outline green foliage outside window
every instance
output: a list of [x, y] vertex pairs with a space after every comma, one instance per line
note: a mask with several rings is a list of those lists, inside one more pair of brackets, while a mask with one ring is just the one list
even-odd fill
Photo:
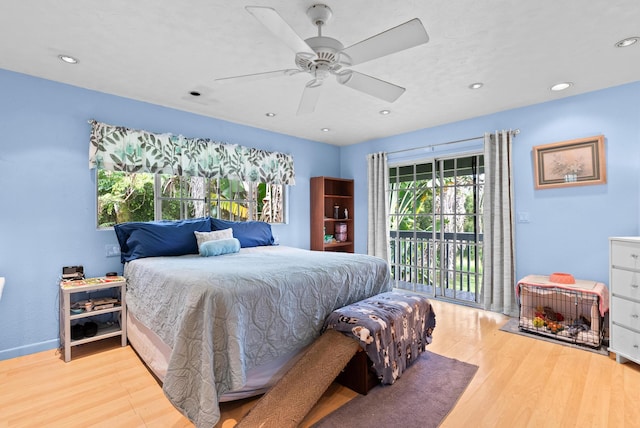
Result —
[[98, 198], [98, 228], [110, 227], [116, 224], [131, 221], [146, 221], [154, 217], [153, 174], [133, 174], [103, 170], [97, 170]]
[[97, 169], [97, 223], [99, 228], [107, 228], [119, 223], [134, 221], [173, 220], [208, 216], [237, 221], [258, 220], [274, 223], [284, 223], [284, 186], [261, 183], [250, 183], [226, 179], [207, 179], [200, 177], [177, 176], [161, 174], [117, 172]]

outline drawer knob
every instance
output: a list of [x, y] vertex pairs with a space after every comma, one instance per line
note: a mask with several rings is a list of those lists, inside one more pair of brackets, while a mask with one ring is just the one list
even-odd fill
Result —
[[639, 287], [638, 284], [634, 284], [636, 283], [632, 284], [631, 285], [630, 284], [631, 288], [635, 288], [637, 289]]
[[638, 314], [635, 314], [631, 315], [632, 318], [637, 319], [639, 317]]

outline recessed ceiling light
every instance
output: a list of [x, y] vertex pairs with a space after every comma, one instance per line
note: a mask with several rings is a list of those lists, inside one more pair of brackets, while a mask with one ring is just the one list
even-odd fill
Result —
[[324, 132], [329, 132], [330, 130], [330, 128], [321, 128], [321, 131]]
[[627, 47], [632, 45], [636, 43], [640, 40], [640, 37], [630, 37], [619, 41], [614, 45], [617, 47]]
[[265, 115], [268, 117], [275, 117], [276, 115], [275, 113], [271, 112], [267, 112]]
[[550, 88], [550, 90], [555, 91], [561, 91], [566, 89], [572, 86], [574, 84], [571, 82], [561, 82], [563, 83], [558, 83], [554, 85]]
[[71, 56], [67, 55], [61, 55], [63, 54], [57, 56], [62, 61], [69, 64], [77, 64], [79, 61], [75, 58]]
[[380, 111], [379, 110], [379, 114], [384, 115], [388, 115], [392, 112], [389, 110], [385, 109]]
[[472, 89], [479, 89], [483, 87], [483, 83], [479, 82], [477, 82], [469, 85], [469, 88]]
[[190, 94], [191, 95], [195, 97], [197, 97], [201, 96], [201, 93], [197, 91], [191, 91]]

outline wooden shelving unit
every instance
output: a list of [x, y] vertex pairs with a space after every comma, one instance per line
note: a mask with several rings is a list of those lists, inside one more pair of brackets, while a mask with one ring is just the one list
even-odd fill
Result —
[[[311, 206], [310, 231], [310, 246], [311, 250], [325, 251], [354, 252], [354, 181], [350, 179], [323, 177], [311, 177], [310, 202]], [[335, 241], [336, 226], [341, 223], [346, 224], [346, 241]], [[334, 240], [325, 243], [325, 235], [334, 235]], [[334, 206], [338, 205], [338, 218], [335, 219]], [[348, 212], [348, 219], [344, 215], [345, 208]]]

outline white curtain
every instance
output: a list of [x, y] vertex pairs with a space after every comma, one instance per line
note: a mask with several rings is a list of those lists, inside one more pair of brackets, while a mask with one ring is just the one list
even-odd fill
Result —
[[518, 310], [514, 291], [515, 282], [514, 219], [512, 165], [511, 158], [512, 132], [503, 130], [492, 134], [486, 132], [484, 142], [485, 183], [483, 210], [484, 233], [483, 244], [483, 304], [485, 309], [503, 313], [512, 316], [518, 316]]
[[389, 242], [388, 219], [388, 191], [389, 173], [386, 153], [381, 152], [367, 155], [368, 175], [368, 221], [367, 250], [368, 254], [388, 260], [389, 260]]

